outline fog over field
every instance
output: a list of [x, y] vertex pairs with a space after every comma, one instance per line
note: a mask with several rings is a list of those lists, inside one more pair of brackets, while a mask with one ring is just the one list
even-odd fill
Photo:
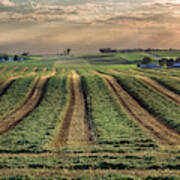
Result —
[[135, 48], [139, 47], [146, 48], [150, 47], [155, 48], [180, 48], [180, 24], [179, 20], [180, 16], [180, 0], [104, 0], [0, 0], [0, 51], [12, 53], [25, 51], [29, 51], [33, 53], [56, 53], [68, 47], [72, 48], [74, 52], [91, 52], [96, 51], [101, 47], [128, 48]]

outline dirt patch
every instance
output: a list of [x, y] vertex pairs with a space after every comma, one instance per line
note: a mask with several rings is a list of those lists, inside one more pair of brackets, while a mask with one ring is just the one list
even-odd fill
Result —
[[0, 73], [3, 72], [4, 72], [8, 69], [8, 65], [7, 67], [4, 67], [1, 71], [0, 69]]
[[41, 101], [41, 97], [43, 93], [45, 85], [49, 77], [50, 79], [51, 75], [47, 75], [47, 76], [40, 77], [36, 79], [27, 95], [26, 96], [25, 100], [17, 107], [2, 117], [0, 117], [0, 135], [4, 134], [6, 132], [15, 126], [20, 122], [33, 111], [40, 102]]
[[139, 123], [140, 126], [142, 127], [152, 135], [159, 143], [159, 145], [163, 145], [166, 146], [171, 145], [175, 145], [179, 146], [180, 144], [180, 135], [175, 132], [171, 129], [170, 129], [160, 122], [139, 105], [139, 103], [130, 96], [119, 84], [116, 79], [111, 76], [105, 75], [95, 71], [92, 72], [103, 78], [108, 85], [110, 89], [111, 90], [112, 90], [120, 105], [125, 111], [128, 115], [132, 117], [132, 119]]
[[38, 69], [37, 67], [34, 67], [30, 73], [28, 74], [31, 75], [37, 74], [36, 73]]
[[33, 72], [37, 72], [38, 68], [36, 67], [34, 67], [32, 71]]
[[72, 69], [69, 79], [69, 98], [68, 107], [64, 118], [59, 132], [53, 143], [56, 148], [63, 146], [81, 146], [90, 144], [91, 135], [88, 124], [88, 119], [86, 110], [85, 99], [82, 90], [81, 78], [79, 74], [73, 70]]
[[25, 73], [27, 71], [28, 67], [24, 67], [21, 72], [21, 73]]
[[42, 70], [43, 74], [44, 73], [48, 70], [47, 69], [45, 66]]

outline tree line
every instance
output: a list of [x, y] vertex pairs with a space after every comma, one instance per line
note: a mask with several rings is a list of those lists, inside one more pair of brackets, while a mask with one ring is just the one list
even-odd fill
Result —
[[[160, 66], [163, 67], [164, 66], [171, 67], [176, 63], [180, 63], [180, 58], [175, 59], [175, 60], [171, 58], [172, 59], [163, 58], [158, 61]], [[138, 63], [137, 65], [139, 68], [141, 64], [151, 64], [152, 60], [152, 58], [148, 57], [144, 57], [142, 61], [140, 62], [142, 63]]]

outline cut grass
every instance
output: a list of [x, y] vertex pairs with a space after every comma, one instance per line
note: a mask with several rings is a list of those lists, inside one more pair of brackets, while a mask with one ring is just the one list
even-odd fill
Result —
[[93, 130], [96, 141], [100, 145], [105, 148], [109, 146], [110, 147], [115, 150], [121, 150], [125, 149], [128, 151], [132, 151], [137, 149], [140, 150], [148, 148], [155, 148], [156, 146], [151, 139], [147, 137], [146, 133], [141, 130], [134, 122], [130, 120], [126, 114], [120, 109], [119, 105], [117, 105], [116, 101], [111, 94], [106, 85], [104, 81], [100, 78], [90, 73], [81, 72], [82, 75], [87, 87], [87, 101], [90, 106], [91, 120]]
[[160, 77], [152, 76], [152, 79], [156, 80], [156, 81], [170, 90], [180, 95], [180, 82], [178, 80], [166, 77]]
[[179, 106], [175, 104], [170, 100], [167, 99], [162, 95], [154, 90], [150, 88], [139, 80], [133, 77], [131, 77], [123, 75], [114, 75], [123, 88], [130, 94], [131, 94], [133, 98], [137, 100], [140, 104], [140, 105], [146, 109], [153, 115], [162, 122], [166, 124], [169, 128], [170, 127], [178, 132], [180, 132], [180, 122], [179, 124], [180, 111]]
[[106, 157], [108, 156], [100, 157], [96, 156], [84, 157], [73, 157], [69, 158], [63, 157], [59, 158], [55, 157], [38, 157], [34, 158], [26, 156], [22, 157], [15, 156], [10, 158], [6, 157], [0, 157], [0, 167], [4, 169], [11, 169], [9, 168], [15, 169], [20, 168], [20, 169], [24, 168], [24, 169], [28, 168], [33, 169], [40, 169], [42, 168], [51, 170], [55, 169], [60, 170], [64, 169], [71, 170], [128, 170], [132, 171], [141, 170], [166, 170], [166, 169], [170, 170], [174, 170], [178, 171], [180, 167], [179, 159], [180, 157], [178, 156], [174, 157], [160, 158], [162, 157], [146, 156], [141, 157], [137, 156], [124, 156], [120, 157], [112, 156]]
[[13, 129], [0, 137], [0, 151], [10, 151], [14, 152], [19, 151], [25, 152], [27, 151], [31, 152], [35, 152], [39, 150], [48, 149], [48, 144], [51, 140], [53, 134], [56, 129], [56, 126], [59, 124], [61, 115], [62, 115], [65, 106], [66, 98], [66, 75], [52, 77], [48, 82], [40, 105], [26, 118]]
[[174, 50], [172, 51], [162, 51], [156, 52], [152, 51], [151, 53], [160, 57], [166, 57], [173, 58], [180, 57], [180, 51], [176, 51]]
[[16, 106], [20, 103], [22, 102], [25, 97], [27, 92], [28, 92], [28, 88], [30, 87], [32, 82], [34, 78], [32, 77], [27, 77], [23, 78], [17, 79], [15, 81], [6, 92], [1, 98], [0, 96], [0, 116], [1, 116], [13, 109]]

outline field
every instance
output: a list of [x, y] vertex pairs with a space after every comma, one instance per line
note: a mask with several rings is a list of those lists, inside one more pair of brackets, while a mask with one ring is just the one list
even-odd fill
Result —
[[[159, 179], [180, 179], [180, 73], [179, 69], [140, 69], [136, 67], [135, 63], [140, 61], [146, 55], [141, 53], [134, 53], [100, 54], [95, 54], [77, 55], [61, 57], [61, 56], [31, 57], [31, 60], [20, 62], [13, 62], [0, 63], [0, 179], [104, 179], [140, 179], [146, 180]], [[177, 55], [168, 54], [173, 57]]]
[[178, 50], [173, 50], [169, 51], [161, 51], [157, 52], [153, 51], [150, 53], [159, 57], [174, 58], [179, 58], [180, 56], [180, 51]]

